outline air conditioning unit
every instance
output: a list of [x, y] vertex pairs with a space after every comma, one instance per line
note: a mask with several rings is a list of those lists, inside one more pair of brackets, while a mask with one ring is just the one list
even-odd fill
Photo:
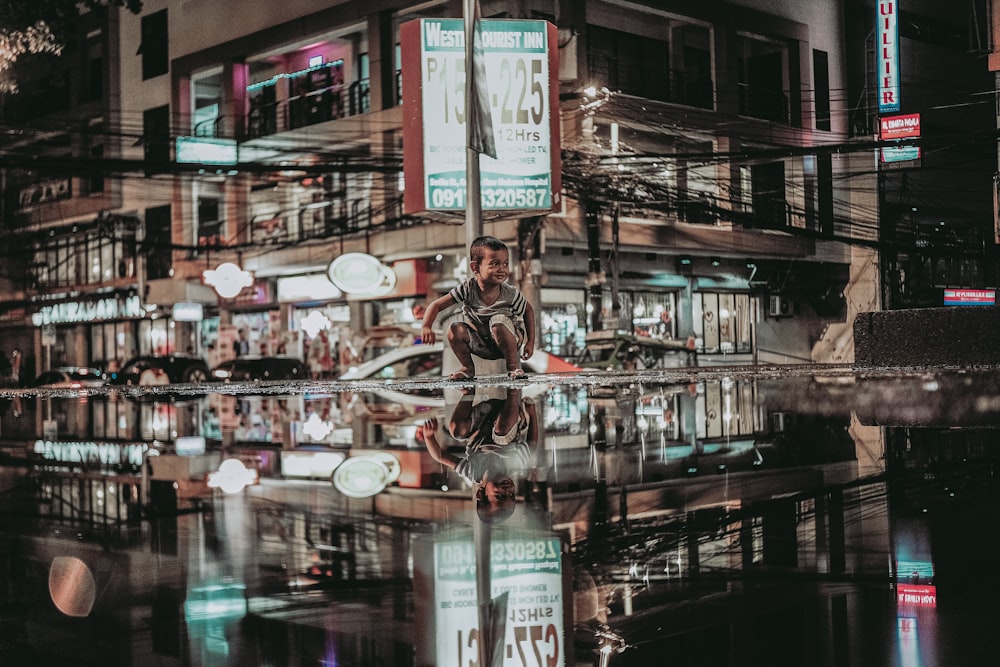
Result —
[[794, 315], [794, 308], [793, 303], [788, 297], [781, 295], [770, 295], [768, 303], [768, 316], [773, 317], [785, 317]]
[[772, 432], [784, 432], [794, 427], [794, 414], [786, 412], [775, 412], [771, 414]]

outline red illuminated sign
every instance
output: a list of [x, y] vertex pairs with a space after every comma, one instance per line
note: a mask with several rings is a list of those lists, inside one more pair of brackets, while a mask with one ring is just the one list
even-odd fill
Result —
[[932, 607], [936, 607], [936, 587], [931, 585], [897, 584], [897, 604], [907, 606]]
[[880, 118], [880, 138], [883, 140], [893, 140], [907, 138], [918, 138], [921, 136], [920, 127], [920, 114], [918, 113], [889, 116]]

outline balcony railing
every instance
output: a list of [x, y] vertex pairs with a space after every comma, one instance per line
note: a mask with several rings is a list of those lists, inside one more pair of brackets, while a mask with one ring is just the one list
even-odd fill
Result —
[[271, 83], [261, 87], [251, 101], [251, 109], [247, 115], [246, 130], [248, 139], [257, 138], [337, 119], [361, 114], [371, 110], [370, 83], [368, 79], [361, 79], [349, 84], [335, 84], [283, 99], [277, 99], [276, 90], [266, 90], [267, 86], [276, 87], [280, 82]]
[[268, 218], [252, 220], [250, 224], [250, 242], [255, 243], [293, 243], [312, 239], [327, 238], [364, 229], [371, 226], [373, 213], [369, 201], [357, 199], [350, 200], [337, 198], [330, 200], [306, 205], [296, 210], [284, 211]]

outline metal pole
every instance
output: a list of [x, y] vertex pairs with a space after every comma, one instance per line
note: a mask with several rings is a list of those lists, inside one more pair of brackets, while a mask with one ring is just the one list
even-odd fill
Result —
[[483, 226], [480, 189], [481, 185], [479, 153], [471, 148], [472, 138], [472, 124], [470, 116], [471, 102], [474, 94], [473, 57], [476, 0], [463, 0], [465, 39], [465, 69], [466, 73], [465, 90], [466, 169], [466, 248], [470, 247], [473, 240], [483, 234]]
[[[470, 114], [474, 92], [474, 34], [476, 11], [476, 0], [463, 0], [465, 43], [465, 108], [466, 168], [466, 250], [470, 247], [473, 241], [484, 233], [481, 212], [479, 154], [471, 148], [473, 132]], [[490, 576], [490, 528], [474, 518], [474, 536], [477, 568], [476, 579], [479, 637], [479, 664], [486, 667], [490, 664], [489, 646], [491, 642], [489, 616], [490, 603], [492, 599]]]
[[479, 651], [479, 664], [483, 667], [491, 667], [493, 658], [490, 651], [494, 640], [491, 636], [491, 623], [490, 613], [492, 601], [491, 578], [491, 527], [476, 517], [474, 521], [474, 541], [476, 557], [476, 581], [479, 639], [478, 645]]

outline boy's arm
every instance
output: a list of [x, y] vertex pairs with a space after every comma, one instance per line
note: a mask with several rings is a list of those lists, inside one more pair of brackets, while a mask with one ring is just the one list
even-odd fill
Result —
[[433, 326], [438, 315], [442, 310], [454, 304], [455, 300], [450, 293], [440, 297], [432, 302], [425, 311], [422, 328], [421, 337], [423, 343], [428, 344], [433, 344], [436, 340], [436, 336], [433, 330]]
[[526, 360], [533, 356], [535, 341], [535, 314], [533, 308], [530, 303], [526, 302], [525, 307], [524, 319], [525, 329], [525, 341], [522, 353], [522, 358]]
[[459, 458], [442, 449], [438, 440], [436, 432], [438, 425], [438, 420], [434, 417], [425, 422], [422, 428], [422, 434], [426, 448], [432, 459], [451, 468], [455, 468]]

